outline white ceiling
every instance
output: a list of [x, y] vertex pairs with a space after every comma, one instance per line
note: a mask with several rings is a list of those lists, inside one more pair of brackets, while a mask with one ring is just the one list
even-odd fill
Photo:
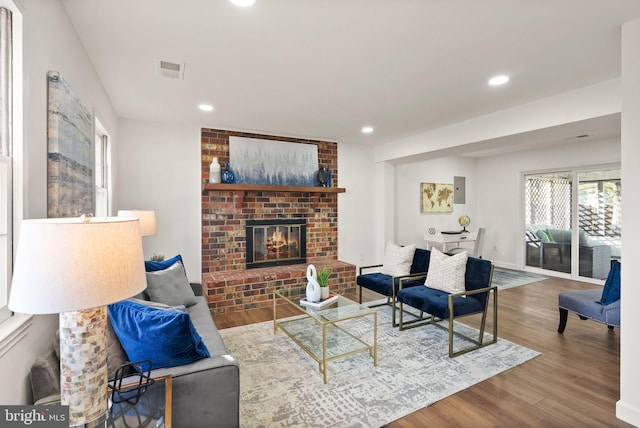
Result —
[[[184, 124], [375, 145], [423, 132], [427, 130], [620, 76], [620, 24], [640, 17], [640, 0], [259, 0], [253, 8], [241, 9], [224, 0], [62, 0], [70, 18], [80, 36], [119, 117], [147, 121]], [[154, 74], [154, 58], [185, 64], [184, 80], [174, 80]], [[512, 80], [504, 87], [490, 88], [486, 81], [498, 72], [510, 75]], [[196, 108], [202, 101], [215, 105], [215, 112], [205, 114]], [[376, 128], [372, 135], [362, 135], [359, 129], [366, 124]], [[602, 121], [619, 125], [619, 120]]]

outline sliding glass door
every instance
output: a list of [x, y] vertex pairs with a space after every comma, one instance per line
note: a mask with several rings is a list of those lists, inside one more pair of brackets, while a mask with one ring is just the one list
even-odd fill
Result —
[[610, 260], [613, 258], [620, 259], [622, 223], [621, 200], [621, 181], [619, 168], [609, 170], [597, 170], [578, 173], [578, 214], [579, 236], [579, 275], [585, 277], [603, 279], [607, 277], [610, 267]]
[[567, 273], [571, 273], [572, 223], [572, 196], [573, 192], [571, 171], [525, 175], [525, 220], [526, 230], [525, 235], [526, 241], [525, 245], [526, 265], [543, 269]]
[[549, 173], [525, 175], [524, 201], [525, 199], [525, 266], [597, 279], [605, 279], [608, 273], [611, 259], [620, 257], [621, 241], [621, 184], [619, 168], [576, 171], [562, 171]]

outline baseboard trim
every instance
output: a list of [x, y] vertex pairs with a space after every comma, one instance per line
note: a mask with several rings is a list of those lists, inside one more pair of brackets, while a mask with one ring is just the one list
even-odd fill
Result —
[[626, 403], [621, 400], [616, 402], [616, 417], [619, 419], [638, 427], [640, 427], [640, 408], [634, 407]]

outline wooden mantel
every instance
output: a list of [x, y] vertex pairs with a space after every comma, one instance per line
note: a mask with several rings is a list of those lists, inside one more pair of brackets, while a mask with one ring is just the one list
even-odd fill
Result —
[[292, 186], [278, 186], [264, 185], [242, 184], [233, 184], [222, 183], [218, 184], [204, 184], [204, 191], [256, 191], [279, 192], [297, 192], [320, 193], [342, 193], [346, 192], [346, 188], [332, 187], [314, 187]]

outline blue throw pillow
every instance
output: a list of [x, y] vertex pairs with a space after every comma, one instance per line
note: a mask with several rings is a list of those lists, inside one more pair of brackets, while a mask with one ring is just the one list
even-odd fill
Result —
[[145, 263], [145, 268], [146, 272], [150, 272], [167, 269], [168, 268], [178, 261], [184, 265], [181, 255], [176, 255], [175, 257], [162, 261], [153, 261], [147, 260], [143, 263]]
[[603, 305], [607, 305], [616, 301], [620, 299], [620, 269], [621, 265], [619, 261], [613, 260], [611, 263], [611, 268], [607, 279], [604, 286], [602, 295], [601, 299], [598, 303]]
[[195, 328], [188, 313], [151, 307], [130, 301], [122, 301], [108, 306], [109, 314], [113, 328], [129, 360], [133, 362], [144, 360], [151, 360], [153, 369], [183, 365], [205, 358], [210, 357], [210, 353]]

